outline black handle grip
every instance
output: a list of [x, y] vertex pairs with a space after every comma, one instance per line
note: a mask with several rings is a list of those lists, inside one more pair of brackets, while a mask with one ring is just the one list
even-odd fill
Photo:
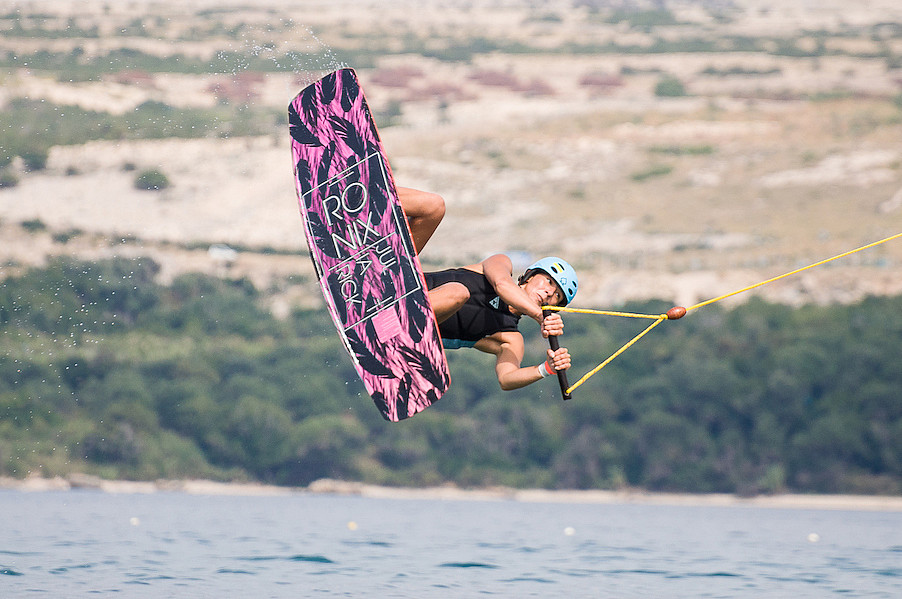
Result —
[[[562, 400], [568, 400], [572, 398], [571, 394], [567, 392], [569, 386], [566, 370], [558, 370], [557, 373], [559, 383], [561, 388]], [[557, 351], [560, 347], [558, 337], [553, 335], [548, 337], [550, 347], [553, 351]], [[553, 312], [550, 310], [543, 310], [543, 316], [546, 317]]]

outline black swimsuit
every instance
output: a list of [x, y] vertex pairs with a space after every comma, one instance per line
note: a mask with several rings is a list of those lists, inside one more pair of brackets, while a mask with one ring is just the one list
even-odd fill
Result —
[[486, 277], [482, 274], [462, 268], [457, 268], [431, 273], [425, 273], [427, 288], [432, 289], [449, 282], [457, 282], [462, 284], [469, 290], [470, 298], [456, 313], [439, 325], [442, 341], [446, 349], [454, 349], [462, 347], [472, 347], [476, 342], [497, 332], [518, 331], [517, 326], [520, 316], [511, 313], [507, 304], [501, 300]]

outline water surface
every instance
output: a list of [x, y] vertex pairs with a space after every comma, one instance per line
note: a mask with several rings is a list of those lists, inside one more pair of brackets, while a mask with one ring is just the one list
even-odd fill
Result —
[[0, 596], [5, 597], [390, 597], [710, 597], [902, 597], [902, 513], [874, 512], [640, 505], [545, 504], [510, 501], [463, 501], [371, 498], [304, 494], [276, 497], [201, 496], [178, 493], [115, 495], [92, 491], [42, 492], [0, 491]]

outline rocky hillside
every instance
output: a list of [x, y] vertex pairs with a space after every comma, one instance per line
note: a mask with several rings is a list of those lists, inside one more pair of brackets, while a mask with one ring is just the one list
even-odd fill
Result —
[[[847, 3], [755, 0], [612, 4], [592, 1], [472, 2], [450, 7], [435, 0], [305, 2], [294, 5], [270, 1], [116, 3], [36, 0], [19, 2], [0, 16], [0, 122], [3, 186], [0, 190], [0, 272], [8, 273], [61, 253], [86, 257], [151, 255], [163, 266], [161, 277], [194, 270], [249, 277], [281, 307], [316, 300], [296, 206], [284, 114], [293, 94], [322, 73], [345, 63], [358, 69], [399, 184], [440, 192], [449, 206], [446, 220], [422, 257], [427, 268], [471, 262], [493, 252], [510, 252], [520, 264], [548, 252], [568, 257], [585, 274], [579, 304], [599, 308], [653, 296], [688, 305], [902, 231], [902, 10], [896, 1], [881, 0], [850, 8]], [[760, 290], [768, 298], [791, 303], [849, 301], [867, 294], [902, 294], [902, 240]], [[136, 175], [149, 168], [164, 173], [170, 185], [160, 191], [135, 188]], [[21, 148], [37, 144], [38, 164]]]

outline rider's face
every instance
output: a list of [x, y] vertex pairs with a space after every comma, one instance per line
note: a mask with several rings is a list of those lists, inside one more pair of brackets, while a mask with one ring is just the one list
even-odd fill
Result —
[[560, 305], [563, 299], [563, 294], [554, 280], [547, 274], [539, 272], [529, 278], [524, 285], [524, 291], [541, 306], [546, 305]]

